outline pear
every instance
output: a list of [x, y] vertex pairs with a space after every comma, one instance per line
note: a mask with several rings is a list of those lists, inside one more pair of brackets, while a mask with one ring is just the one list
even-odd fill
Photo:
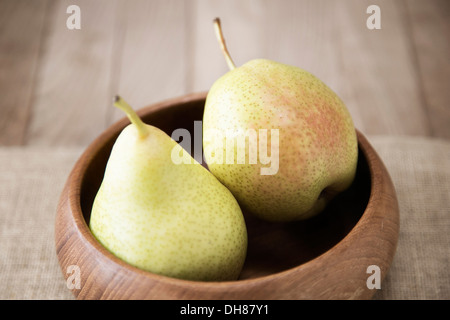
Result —
[[[332, 198], [349, 187], [354, 179], [358, 158], [358, 146], [356, 132], [350, 113], [340, 98], [331, 89], [315, 76], [300, 68], [264, 59], [252, 60], [237, 68], [226, 49], [219, 18], [214, 21], [216, 34], [230, 70], [214, 82], [207, 95], [203, 118], [203, 141], [206, 161], [210, 170], [234, 195], [244, 211], [248, 211], [263, 219], [273, 221], [290, 221], [310, 218], [322, 212]], [[273, 171], [268, 173], [267, 157], [270, 152], [271, 162], [278, 162]], [[252, 151], [259, 147], [259, 151], [257, 161], [251, 162]], [[243, 135], [247, 145], [236, 143], [236, 138]], [[238, 164], [239, 153], [245, 153], [245, 161]], [[272, 132], [271, 136], [264, 139], [263, 132]], [[230, 155], [234, 162], [226, 161]], [[267, 152], [263, 148], [267, 140]]]
[[210, 172], [192, 158], [192, 163], [175, 164], [171, 158], [171, 154], [179, 145], [164, 132], [156, 127], [145, 124], [122, 98], [116, 97], [115, 105], [125, 111], [131, 122], [120, 134], [116, 140], [107, 163], [102, 182], [94, 201], [90, 221], [90, 229], [101, 244], [120, 259], [138, 268], [169, 277], [191, 280], [206, 281], [221, 281], [234, 280], [238, 278], [246, 256], [247, 244], [247, 231], [242, 212], [235, 198]]

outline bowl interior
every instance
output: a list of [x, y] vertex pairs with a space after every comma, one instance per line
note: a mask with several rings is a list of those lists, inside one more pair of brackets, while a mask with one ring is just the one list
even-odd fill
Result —
[[[317, 216], [305, 221], [282, 223], [266, 222], [256, 218], [244, 211], [248, 232], [248, 254], [240, 279], [249, 279], [267, 275], [286, 270], [311, 260], [330, 249], [346, 236], [358, 221], [364, 212], [370, 196], [370, 171], [360, 147], [356, 178], [350, 188], [333, 199], [329, 204], [326, 210]], [[145, 122], [160, 128], [170, 136], [175, 129], [184, 128], [190, 131], [192, 137], [194, 133], [194, 121], [202, 121], [204, 100], [200, 99], [155, 109], [149, 108], [140, 110], [139, 114]], [[100, 148], [93, 156], [82, 182], [80, 197], [82, 213], [88, 225], [92, 204], [103, 177], [104, 172], [112, 146], [121, 130], [128, 122], [122, 120], [123, 125], [117, 126], [117, 130], [111, 134]]]

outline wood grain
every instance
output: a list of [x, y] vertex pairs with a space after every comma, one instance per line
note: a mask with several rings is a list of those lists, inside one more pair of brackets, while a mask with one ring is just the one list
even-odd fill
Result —
[[105, 109], [111, 107], [111, 99], [110, 82], [114, 33], [112, 32], [115, 21], [115, 2], [103, 0], [97, 1], [78, 1], [81, 11], [81, 30], [69, 30], [66, 26], [66, 21], [69, 16], [66, 12], [67, 7], [74, 2], [72, 0], [54, 1], [48, 13], [49, 27], [37, 77], [33, 100], [32, 114], [26, 137], [26, 143], [30, 145], [52, 145], [61, 146], [87, 144], [106, 127]]
[[[117, 9], [120, 14], [120, 24], [124, 34], [120, 45], [114, 50], [120, 50], [120, 59], [113, 65], [113, 69], [119, 69], [118, 77], [115, 81], [114, 91], [122, 96], [135, 108], [140, 108], [153, 103], [185, 94], [185, 85], [188, 81], [186, 74], [186, 62], [187, 54], [185, 10], [186, 3], [175, 0], [167, 1], [151, 1], [141, 0], [139, 1], [126, 2], [122, 1]], [[111, 106], [110, 124], [116, 121], [124, 116], [123, 112]]]
[[220, 15], [229, 50], [238, 66], [253, 58], [263, 57], [301, 67], [316, 75], [331, 87], [346, 103], [358, 128], [365, 134], [394, 134], [432, 136], [446, 139], [450, 138], [450, 96], [446, 87], [450, 74], [449, 59], [449, 6], [446, 0], [376, 1], [381, 9], [382, 30], [368, 30], [366, 26], [367, 8], [372, 2], [368, 0], [348, 0], [344, 1], [322, 0], [244, 1], [194, 0], [187, 2], [158, 0], [150, 1], [101, 0], [97, 1], [79, 0], [82, 17], [82, 30], [68, 30], [65, 25], [68, 15], [65, 8], [73, 2], [66, 0], [12, 1], [7, 0], [0, 2], [0, 62], [1, 66], [0, 145], [85, 146], [103, 130], [123, 115], [111, 106], [111, 97], [119, 92], [137, 109], [155, 102], [189, 93], [207, 91], [215, 80], [228, 70], [217, 43], [212, 26], [212, 19]]
[[409, 26], [411, 31], [413, 44], [412, 48], [417, 60], [417, 72], [420, 77], [420, 84], [423, 96], [423, 103], [427, 111], [427, 116], [430, 122], [432, 136], [450, 139], [450, 90], [448, 90], [450, 78], [450, 2], [444, 0], [434, 1], [414, 1], [405, 1], [407, 8], [406, 16], [408, 16]]
[[210, 88], [214, 81], [227, 72], [228, 68], [225, 61], [216, 38], [213, 27], [213, 19], [220, 16], [225, 39], [232, 58], [237, 66], [241, 65], [251, 59], [263, 57], [266, 53], [265, 46], [265, 20], [267, 11], [266, 2], [249, 1], [239, 2], [196, 0], [190, 10], [192, 17], [191, 22], [192, 42], [190, 43], [193, 59], [190, 60], [191, 66], [192, 81], [189, 88], [195, 92], [206, 91]]
[[430, 135], [430, 126], [428, 122], [425, 108], [422, 104], [420, 80], [411, 51], [411, 45], [408, 33], [405, 26], [404, 7], [403, 2], [393, 1], [377, 1], [381, 9], [381, 30], [370, 30], [365, 27], [367, 18], [366, 9], [372, 2], [368, 1], [358, 1], [346, 6], [339, 6], [340, 43], [342, 64], [341, 69], [343, 75], [340, 88], [341, 96], [356, 119], [356, 126], [367, 134], [393, 134]]
[[340, 84], [344, 80], [341, 68], [342, 63], [340, 59], [339, 45], [342, 40], [340, 35], [338, 8], [342, 5], [348, 7], [348, 3], [325, 0], [316, 1], [288, 1], [281, 7], [278, 2], [271, 1], [267, 3], [267, 14], [265, 26], [267, 57], [273, 60], [300, 67], [312, 73], [323, 81], [332, 89], [339, 94]]
[[0, 1], [0, 94], [1, 98], [0, 107], [0, 145], [24, 145], [29, 116], [33, 104], [32, 95], [36, 82], [35, 78], [39, 60], [40, 49], [43, 45], [43, 34], [45, 19], [47, 11], [47, 1], [33, 1], [27, 2], [10, 0]]
[[[369, 299], [375, 292], [366, 285], [368, 265], [379, 266], [381, 281], [387, 273], [396, 249], [399, 229], [399, 211], [394, 187], [386, 169], [375, 151], [362, 134], [358, 132], [360, 153], [357, 177], [352, 187], [331, 203], [326, 211], [311, 220], [295, 223], [265, 223], [246, 214], [246, 222], [249, 238], [248, 255], [239, 280], [226, 282], [198, 282], [175, 279], [143, 271], [129, 265], [116, 257], [97, 242], [88, 227], [90, 212], [94, 198], [102, 179], [105, 166], [117, 135], [128, 122], [124, 119], [111, 127], [90, 145], [72, 170], [60, 198], [55, 227], [55, 237], [57, 254], [61, 267], [66, 278], [70, 275], [65, 272], [70, 265], [78, 265], [81, 275], [81, 287], [72, 291], [78, 299]], [[193, 129], [193, 121], [202, 119], [205, 95], [192, 95], [174, 100], [147, 107], [139, 112], [145, 122], [153, 123], [169, 132], [177, 128]]]

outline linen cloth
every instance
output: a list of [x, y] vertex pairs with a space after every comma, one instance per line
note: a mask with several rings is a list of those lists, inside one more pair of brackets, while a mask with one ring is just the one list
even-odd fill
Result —
[[[400, 231], [397, 251], [390, 269], [379, 290], [375, 289], [374, 299], [450, 299], [450, 141], [408, 136], [368, 136], [369, 142], [373, 145], [385, 164], [395, 185], [400, 209]], [[54, 241], [54, 222], [58, 200], [64, 184], [74, 164], [83, 151], [83, 148], [14, 147], [1, 147], [0, 152], [0, 299], [74, 299], [73, 295], [67, 287], [56, 257]]]

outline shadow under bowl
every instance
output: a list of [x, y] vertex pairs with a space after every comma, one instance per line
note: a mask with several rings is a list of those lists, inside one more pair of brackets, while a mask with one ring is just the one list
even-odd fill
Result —
[[[63, 189], [58, 206], [55, 227], [56, 252], [61, 268], [66, 279], [71, 276], [68, 267], [79, 266], [81, 281], [80, 288], [72, 288], [73, 294], [79, 299], [371, 299], [375, 290], [368, 287], [367, 282], [372, 272], [368, 268], [373, 265], [379, 267], [379, 282], [385, 277], [396, 250], [399, 228], [399, 211], [395, 190], [385, 166], [366, 138], [358, 131], [359, 158], [356, 177], [350, 188], [332, 200], [325, 211], [315, 217], [305, 221], [278, 223], [262, 221], [244, 212], [248, 231], [248, 254], [240, 277], [237, 281], [215, 282], [201, 282], [176, 279], [154, 274], [134, 267], [119, 259], [101, 245], [92, 234], [88, 226], [92, 204], [103, 178], [104, 171], [113, 145], [121, 130], [130, 122], [125, 117], [110, 127], [93, 142], [80, 157], [71, 172]], [[192, 135], [199, 134], [195, 121], [201, 121], [206, 93], [197, 93], [169, 100], [142, 109], [137, 112], [145, 122], [160, 128], [170, 136], [175, 129], [186, 128]]]

